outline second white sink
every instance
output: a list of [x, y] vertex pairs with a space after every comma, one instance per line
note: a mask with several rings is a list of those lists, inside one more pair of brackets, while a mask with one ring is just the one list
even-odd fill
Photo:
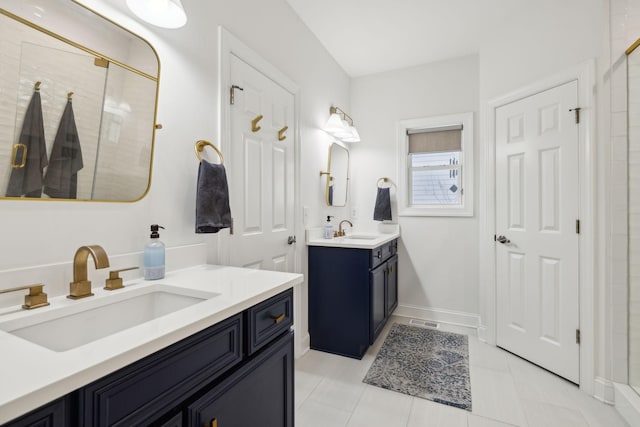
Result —
[[134, 289], [126, 289], [113, 294], [91, 300], [74, 301], [71, 305], [38, 313], [29, 314], [20, 318], [0, 323], [0, 329], [39, 345], [58, 352], [63, 352], [174, 312], [219, 295], [215, 293], [199, 291], [161, 284]]

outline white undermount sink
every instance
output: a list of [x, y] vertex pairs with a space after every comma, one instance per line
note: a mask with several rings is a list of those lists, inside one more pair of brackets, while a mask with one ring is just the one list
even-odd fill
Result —
[[39, 309], [46, 311], [29, 313], [23, 317], [0, 323], [0, 329], [36, 344], [58, 352], [63, 352], [83, 345], [169, 314], [219, 295], [217, 293], [194, 290], [163, 284], [155, 284], [150, 286], [113, 291], [113, 294], [93, 297], [78, 301], [69, 301], [64, 307], [49, 309]]
[[366, 240], [373, 240], [378, 238], [379, 236], [374, 235], [356, 234], [351, 234], [353, 235], [349, 235], [345, 236], [345, 239]]

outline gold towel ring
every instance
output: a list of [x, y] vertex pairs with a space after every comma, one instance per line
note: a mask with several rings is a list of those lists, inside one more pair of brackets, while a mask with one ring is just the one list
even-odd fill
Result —
[[388, 182], [390, 187], [394, 185], [395, 185], [391, 179], [392, 178], [386, 178], [388, 177], [384, 176], [378, 180], [378, 184], [377, 185], [379, 189], [380, 187], [380, 181], [384, 182]]
[[202, 161], [202, 158], [200, 154], [204, 149], [205, 146], [209, 146], [216, 152], [219, 157], [220, 161], [220, 164], [223, 164], [224, 162], [223, 156], [220, 150], [212, 143], [208, 141], [204, 140], [200, 140], [195, 143], [195, 152], [196, 156], [199, 161]]

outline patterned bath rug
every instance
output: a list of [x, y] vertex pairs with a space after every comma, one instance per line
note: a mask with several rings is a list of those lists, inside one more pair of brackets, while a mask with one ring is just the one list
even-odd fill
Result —
[[363, 381], [368, 384], [470, 411], [472, 410], [469, 368], [468, 336], [401, 324], [393, 324], [389, 333]]

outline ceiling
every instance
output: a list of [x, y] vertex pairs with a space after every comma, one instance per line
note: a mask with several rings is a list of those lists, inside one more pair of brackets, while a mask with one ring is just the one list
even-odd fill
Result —
[[350, 76], [354, 77], [413, 66], [477, 53], [485, 34], [501, 22], [510, 18], [528, 0], [325, 0], [321, 1], [307, 0], [286, 0], [335, 59]]

